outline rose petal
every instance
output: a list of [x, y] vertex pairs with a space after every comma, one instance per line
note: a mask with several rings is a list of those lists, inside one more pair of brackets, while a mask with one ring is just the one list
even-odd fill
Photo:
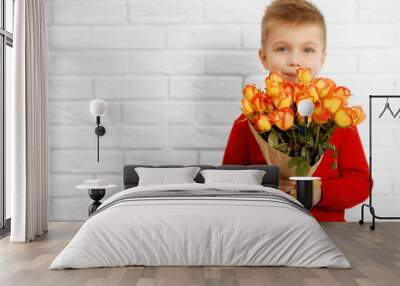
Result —
[[336, 87], [336, 86], [335, 82], [330, 79], [324, 78], [317, 78], [312, 81], [313, 86], [314, 86], [318, 89], [320, 98], [322, 99], [323, 98], [332, 95]]
[[334, 120], [338, 126], [343, 128], [348, 127], [352, 125], [352, 118], [350, 114], [346, 108], [340, 108], [334, 115]]
[[350, 90], [345, 87], [341, 86], [340, 86], [336, 88], [333, 93], [334, 96], [342, 98], [343, 104], [342, 106], [346, 106], [348, 102], [348, 100], [351, 94]]
[[332, 114], [336, 112], [339, 108], [343, 107], [343, 102], [342, 98], [334, 96], [328, 96], [330, 97], [325, 97], [322, 101], [323, 106], [329, 110]]
[[298, 83], [305, 85], [308, 85], [311, 81], [312, 79], [311, 70], [307, 68], [299, 68], [296, 70], [297, 72]]
[[242, 111], [244, 115], [248, 116], [254, 113], [255, 111], [252, 106], [252, 104], [248, 100], [244, 98], [241, 102], [242, 106]]
[[360, 124], [361, 122], [365, 120], [366, 116], [361, 106], [354, 106], [349, 108], [351, 111], [351, 115], [353, 122], [352, 121], [352, 126], [356, 126]]
[[268, 116], [264, 114], [259, 114], [261, 115], [258, 115], [256, 120], [255, 127], [257, 131], [262, 132], [266, 132], [270, 131], [270, 130], [272, 126], [268, 119]]
[[251, 101], [253, 98], [258, 92], [258, 91], [255, 85], [253, 84], [247, 84], [243, 89], [243, 94], [244, 98], [245, 98], [249, 101]]
[[312, 117], [315, 123], [320, 124], [324, 124], [328, 122], [331, 118], [332, 117], [332, 113], [320, 103], [317, 103], [313, 112]]

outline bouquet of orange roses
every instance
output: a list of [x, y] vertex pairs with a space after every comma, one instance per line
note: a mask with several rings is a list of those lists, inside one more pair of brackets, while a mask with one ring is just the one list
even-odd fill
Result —
[[[365, 118], [365, 114], [360, 106], [347, 107], [347, 103], [351, 92], [347, 87], [337, 86], [333, 80], [325, 78], [312, 78], [310, 69], [300, 68], [297, 71], [297, 83], [285, 81], [278, 73], [270, 73], [265, 80], [265, 90], [258, 89], [254, 84], [248, 84], [243, 88], [242, 111], [248, 120], [250, 128], [268, 164], [280, 166], [281, 177], [286, 178], [293, 176], [311, 176], [321, 161], [325, 150], [332, 150], [334, 159], [336, 156], [335, 146], [328, 141], [336, 128], [342, 128], [359, 125]], [[307, 132], [304, 132], [304, 118], [298, 114], [298, 105], [303, 100], [311, 100], [314, 106], [313, 113], [308, 117]], [[336, 161], [331, 168], [337, 168]]]

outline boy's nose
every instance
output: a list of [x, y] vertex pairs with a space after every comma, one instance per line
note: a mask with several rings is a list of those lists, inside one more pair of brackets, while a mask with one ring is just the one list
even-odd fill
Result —
[[301, 66], [299, 57], [296, 53], [292, 53], [289, 58], [288, 61], [288, 65], [294, 67], [299, 67]]
[[288, 64], [289, 66], [294, 67], [300, 67], [301, 66], [298, 60], [290, 60]]
[[289, 63], [289, 66], [294, 67], [300, 67], [301, 65], [295, 61], [293, 61]]

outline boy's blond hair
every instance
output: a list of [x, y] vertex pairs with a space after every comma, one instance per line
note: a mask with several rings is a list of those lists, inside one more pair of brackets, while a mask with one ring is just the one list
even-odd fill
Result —
[[269, 32], [271, 28], [275, 24], [279, 24], [281, 23], [297, 25], [306, 24], [310, 24], [310, 23], [319, 25], [322, 29], [323, 35], [323, 50], [325, 51], [327, 34], [326, 30], [326, 26], [324, 18], [321, 12], [314, 5], [309, 2], [305, 0], [274, 0], [267, 8], [265, 12], [262, 20], [261, 33], [261, 41], [262, 47], [266, 47], [267, 40]]

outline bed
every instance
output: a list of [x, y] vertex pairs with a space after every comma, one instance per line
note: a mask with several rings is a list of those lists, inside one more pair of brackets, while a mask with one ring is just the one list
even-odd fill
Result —
[[[188, 166], [166, 166], [128, 165], [123, 170], [124, 190], [105, 200], [96, 212], [91, 215], [71, 241], [52, 262], [50, 269], [109, 267], [136, 265], [153, 266], [273, 266], [351, 268], [349, 262], [309, 212], [297, 200], [278, 190], [279, 178], [279, 169], [274, 166], [259, 165], [249, 166], [219, 166], [197, 165], [199, 170], [192, 183], [177, 183], [146, 185], [139, 185], [138, 169], [151, 167], [160, 171]], [[211, 170], [237, 170], [240, 174], [252, 170], [264, 171], [259, 185], [249, 184], [205, 182], [203, 175]]]

